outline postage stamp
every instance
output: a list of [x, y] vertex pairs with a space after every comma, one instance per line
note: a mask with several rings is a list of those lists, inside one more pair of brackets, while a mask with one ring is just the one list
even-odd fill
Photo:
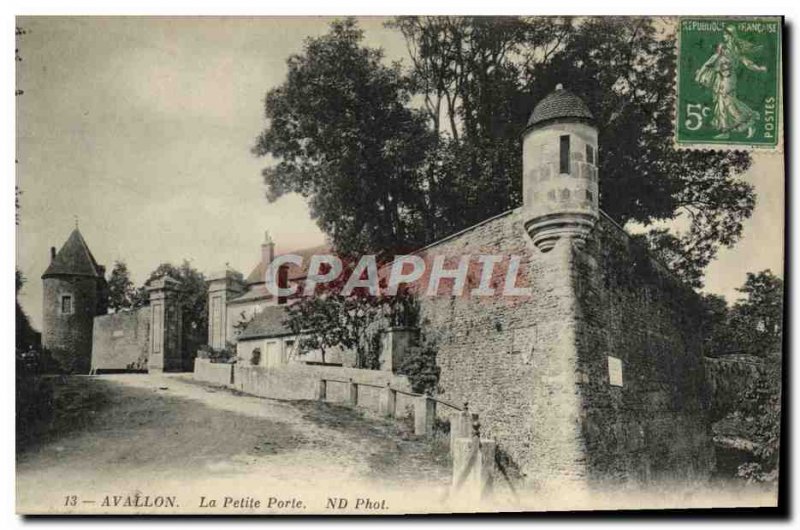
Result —
[[692, 18], [679, 21], [675, 140], [678, 147], [724, 148], [745, 148], [778, 149], [781, 144], [781, 21], [775, 18], [728, 19], [724, 18]]

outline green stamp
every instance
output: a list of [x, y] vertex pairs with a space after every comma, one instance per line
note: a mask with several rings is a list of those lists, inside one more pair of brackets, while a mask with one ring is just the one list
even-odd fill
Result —
[[742, 19], [708, 18], [688, 19], [682, 18], [679, 25], [677, 83], [675, 138], [679, 146], [701, 145], [716, 146], [747, 146], [768, 148], [778, 146], [780, 133], [781, 47], [782, 22], [777, 19]]

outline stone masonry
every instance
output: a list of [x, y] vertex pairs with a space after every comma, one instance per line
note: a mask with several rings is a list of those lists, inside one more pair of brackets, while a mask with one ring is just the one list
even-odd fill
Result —
[[[638, 243], [599, 210], [598, 140], [591, 112], [581, 100], [559, 86], [533, 110], [523, 138], [523, 206], [483, 222], [423, 249], [419, 255], [455, 257], [484, 254], [522, 257], [517, 284], [531, 288], [530, 296], [453, 296], [421, 297], [421, 326], [424, 337], [437, 345], [441, 397], [455, 403], [469, 402], [470, 410], [480, 414], [483, 435], [497, 439], [499, 452], [508, 456], [530, 483], [552, 487], [568, 481], [570, 488], [611, 482], [707, 478], [713, 465], [708, 403], [697, 324], [700, 298], [653, 260]], [[491, 285], [503, 285], [502, 267]], [[466, 290], [477, 286], [477, 277], [470, 276]]]
[[99, 316], [95, 317], [93, 329], [92, 358], [92, 372], [115, 371], [137, 371], [146, 370], [149, 351], [151, 346], [150, 335], [151, 314], [149, 305], [138, 309]]

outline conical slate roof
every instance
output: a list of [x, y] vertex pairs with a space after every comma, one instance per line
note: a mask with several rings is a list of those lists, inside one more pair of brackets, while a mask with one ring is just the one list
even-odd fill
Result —
[[103, 277], [100, 266], [98, 265], [81, 234], [76, 227], [72, 232], [67, 240], [58, 252], [42, 276], [42, 278], [57, 275], [75, 275], [93, 277]]
[[564, 89], [562, 85], [558, 84], [555, 90], [539, 102], [534, 109], [528, 121], [528, 127], [540, 124], [551, 120], [568, 118], [571, 119], [593, 120], [593, 116], [585, 103], [581, 98], [570, 92]]

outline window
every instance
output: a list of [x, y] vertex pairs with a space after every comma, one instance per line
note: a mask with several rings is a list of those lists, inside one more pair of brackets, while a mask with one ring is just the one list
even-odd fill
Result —
[[570, 173], [570, 135], [564, 135], [560, 137], [560, 173]]
[[61, 314], [73, 314], [73, 300], [72, 295], [61, 295]]
[[[285, 288], [289, 287], [288, 274], [289, 270], [287, 265], [284, 265], [279, 268], [278, 273], [278, 288]], [[280, 306], [287, 303], [287, 296], [279, 296], [277, 301]]]
[[595, 164], [595, 156], [594, 148], [590, 145], [586, 144], [586, 159], [589, 164]]

